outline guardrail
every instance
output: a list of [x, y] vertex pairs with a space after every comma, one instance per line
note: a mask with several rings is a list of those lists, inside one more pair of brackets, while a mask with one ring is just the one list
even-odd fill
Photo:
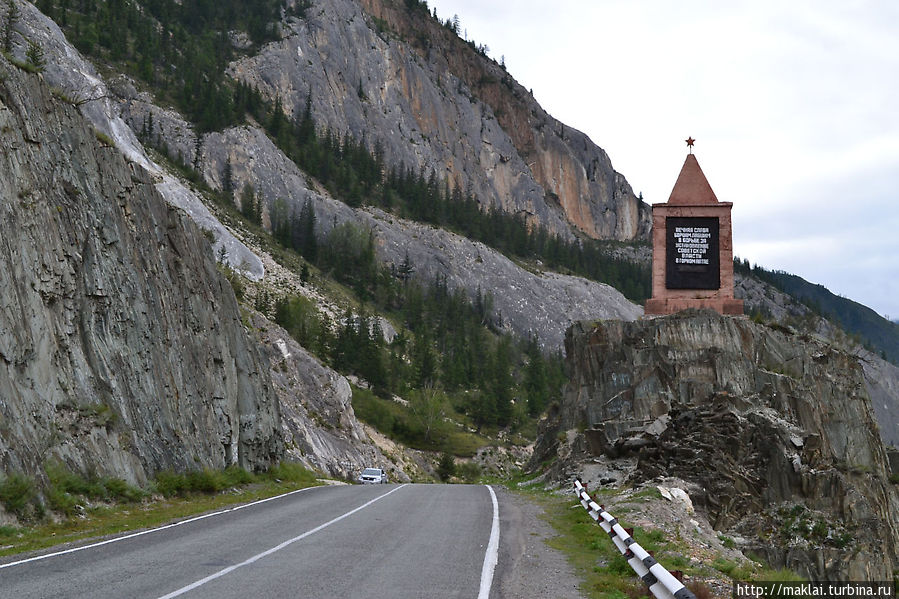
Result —
[[589, 514], [611, 538], [618, 550], [622, 553], [637, 576], [642, 580], [657, 599], [696, 599], [695, 595], [688, 589], [634, 540], [630, 534], [619, 524], [617, 519], [610, 514], [589, 495], [586, 488], [580, 480], [575, 480], [574, 487], [580, 501]]

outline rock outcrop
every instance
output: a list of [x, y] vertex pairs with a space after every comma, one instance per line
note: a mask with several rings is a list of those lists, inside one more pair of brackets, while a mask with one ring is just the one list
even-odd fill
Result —
[[460, 189], [473, 191], [481, 202], [527, 218], [567, 238], [576, 230], [595, 238], [625, 240], [646, 238], [650, 227], [648, 206], [637, 198], [623, 176], [615, 172], [606, 153], [591, 142], [587, 136], [553, 119], [501, 66], [483, 56], [421, 9], [393, 0], [313, 0], [302, 18], [283, 23], [283, 39], [265, 46], [258, 55], [243, 58], [232, 65], [229, 74], [259, 89], [272, 102], [279, 100], [290, 117], [300, 115], [311, 97], [311, 112], [318, 125], [341, 135], [350, 135], [382, 150], [388, 164], [431, 172]]
[[717, 530], [745, 540], [742, 549], [763, 556], [775, 567], [786, 566], [814, 579], [849, 580], [889, 580], [899, 561], [899, 489], [889, 482], [889, 468], [859, 362], [856, 357], [815, 339], [798, 335], [786, 328], [757, 325], [744, 318], [731, 318], [708, 312], [687, 312], [667, 317], [628, 323], [620, 322], [578, 323], [567, 332], [566, 349], [571, 378], [562, 404], [542, 426], [534, 464], [555, 453], [560, 431], [585, 430], [582, 445], [611, 457], [636, 456], [635, 482], [673, 475], [693, 483], [692, 500]]
[[863, 368], [868, 394], [871, 399], [874, 412], [879, 424], [881, 437], [887, 446], [899, 448], [899, 367], [884, 360], [880, 357], [867, 351], [861, 351], [860, 360]]
[[127, 159], [65, 99], [45, 85], [40, 75], [27, 74], [0, 59], [0, 313], [0, 469], [38, 475], [45, 460], [56, 457], [76, 469], [117, 476], [138, 484], [160, 469], [220, 468], [233, 463], [252, 469], [265, 467], [283, 454], [278, 405], [265, 363], [243, 327], [232, 288], [219, 273], [207, 240], [184, 214], [164, 201], [148, 171]]

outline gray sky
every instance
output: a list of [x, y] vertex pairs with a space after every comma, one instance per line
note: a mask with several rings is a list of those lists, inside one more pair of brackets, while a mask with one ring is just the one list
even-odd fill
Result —
[[719, 200], [734, 202], [734, 253], [766, 267], [794, 273], [895, 319], [899, 318], [899, 61], [899, 1], [795, 0], [710, 1], [628, 0], [556, 0], [552, 1], [428, 0], [442, 21], [458, 14], [462, 32], [478, 44], [488, 44], [492, 58], [504, 58], [509, 72], [557, 119], [584, 132], [609, 154], [614, 166], [649, 203], [666, 202], [684, 160], [688, 135], [697, 139], [694, 152]]

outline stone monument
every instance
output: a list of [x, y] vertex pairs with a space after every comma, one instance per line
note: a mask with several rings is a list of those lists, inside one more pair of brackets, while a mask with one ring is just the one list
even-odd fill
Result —
[[692, 147], [695, 140], [691, 137], [686, 140], [689, 152], [667, 203], [652, 204], [653, 226], [652, 297], [645, 302], [645, 315], [664, 315], [690, 308], [711, 308], [722, 314], [743, 315], [743, 301], [734, 298], [734, 282], [731, 213], [733, 203], [719, 202], [692, 152]]

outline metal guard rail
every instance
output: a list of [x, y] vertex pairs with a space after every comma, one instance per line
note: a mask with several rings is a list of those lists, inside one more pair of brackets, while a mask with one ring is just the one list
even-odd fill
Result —
[[612, 539], [615, 545], [625, 558], [638, 577], [642, 580], [657, 599], [696, 599], [695, 595], [688, 589], [634, 540], [628, 532], [619, 524], [617, 519], [612, 516], [588, 494], [586, 488], [581, 481], [576, 479], [574, 483], [575, 491], [582, 505], [590, 515]]

